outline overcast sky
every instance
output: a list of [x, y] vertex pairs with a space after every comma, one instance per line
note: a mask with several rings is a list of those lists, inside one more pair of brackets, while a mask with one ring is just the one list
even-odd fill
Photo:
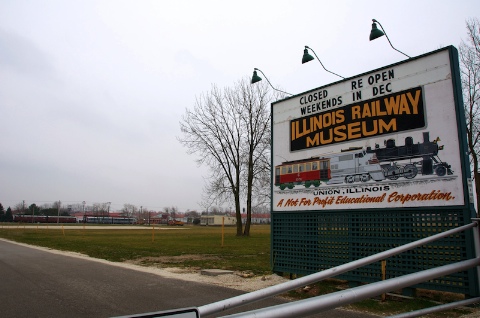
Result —
[[339, 80], [336, 76], [324, 71], [316, 61], [302, 65], [301, 60], [305, 44], [313, 48], [327, 69], [343, 76], [348, 77], [404, 60], [405, 56], [392, 49], [385, 36], [369, 43], [372, 17], [381, 23], [395, 47], [413, 57], [449, 45], [457, 46], [466, 36], [465, 20], [480, 16], [479, 1], [281, 1], [130, 1], [0, 0], [0, 202], [7, 208], [20, 202], [42, 204], [60, 200], [63, 204], [111, 202], [111, 210], [120, 210], [126, 202], [156, 211], [174, 205], [181, 211], [199, 209], [206, 168], [196, 166], [194, 155], [188, 155], [177, 139], [180, 134], [179, 123], [187, 108], [192, 108], [196, 97], [210, 90], [212, 83], [222, 88], [232, 86], [238, 80], [251, 77], [254, 67], [260, 68], [274, 85], [290, 93], [296, 94]]

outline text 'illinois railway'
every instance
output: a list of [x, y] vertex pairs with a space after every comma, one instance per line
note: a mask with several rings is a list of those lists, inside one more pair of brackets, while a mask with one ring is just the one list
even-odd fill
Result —
[[294, 151], [306, 149], [343, 142], [415, 129], [422, 128], [426, 126], [422, 88], [418, 87], [379, 98], [368, 100], [358, 104], [354, 104], [317, 114], [299, 118], [290, 121], [290, 150]]

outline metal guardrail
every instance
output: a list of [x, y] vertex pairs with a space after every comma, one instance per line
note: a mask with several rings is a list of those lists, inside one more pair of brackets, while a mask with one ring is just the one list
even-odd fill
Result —
[[273, 317], [278, 318], [299, 317], [303, 317], [366, 299], [372, 297], [377, 296], [383, 293], [403, 288], [431, 279], [471, 268], [480, 265], [480, 258], [476, 258], [439, 267], [378, 282], [342, 291], [284, 304], [227, 316], [223, 316], [230, 318], [269, 318]]
[[457, 307], [470, 305], [473, 304], [480, 302], [480, 297], [475, 297], [477, 298], [473, 298], [455, 302], [436, 306], [424, 309], [406, 313], [387, 317], [385, 318], [410, 318], [417, 317], [428, 314], [443, 311], [449, 309], [457, 308]]
[[422, 239], [379, 253], [323, 271], [280, 284], [217, 302], [198, 307], [199, 312], [201, 317], [217, 313], [284, 293], [288, 291], [327, 279], [369, 264], [383, 260], [387, 258], [465, 230], [477, 227], [474, 236], [476, 258], [439, 267], [354, 288], [343, 291], [299, 301], [224, 317], [300, 317], [331, 309], [379, 295], [386, 292], [403, 288], [438, 277], [465, 270], [477, 266], [477, 273], [480, 273], [480, 249], [478, 227], [478, 219], [472, 219], [472, 223], [456, 228]]

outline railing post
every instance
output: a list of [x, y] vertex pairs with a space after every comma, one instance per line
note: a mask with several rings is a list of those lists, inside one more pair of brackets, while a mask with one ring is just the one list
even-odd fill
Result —
[[[480, 219], [478, 218], [472, 218], [472, 222], [473, 222], [477, 225], [472, 229], [473, 233], [474, 247], [475, 251], [475, 255], [478, 259], [480, 256], [480, 228], [479, 223]], [[477, 278], [477, 287], [480, 288], [480, 266], [476, 266]]]
[[[381, 263], [382, 280], [382, 281], [386, 280], [386, 260], [382, 260]], [[386, 301], [386, 293], [383, 293], [381, 297], [382, 302]]]

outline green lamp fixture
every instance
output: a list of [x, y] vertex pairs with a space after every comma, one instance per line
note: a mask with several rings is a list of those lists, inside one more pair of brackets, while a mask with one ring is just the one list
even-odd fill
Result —
[[330, 71], [325, 68], [323, 64], [318, 57], [313, 49], [307, 46], [305, 46], [304, 53], [302, 59], [302, 64], [306, 63], [315, 59], [315, 58], [308, 53], [308, 49], [312, 50], [312, 51], [319, 62], [324, 69], [326, 71], [342, 78], [346, 78], [342, 76]]
[[252, 75], [251, 84], [252, 84], [256, 83], [262, 80], [262, 78], [258, 76], [257, 71], [256, 67], [255, 69], [254, 67], [253, 77]]
[[314, 60], [314, 57], [308, 53], [308, 46], [305, 46], [304, 53], [302, 59], [302, 64], [306, 63], [310, 61]]
[[384, 35], [385, 35], [385, 33], [379, 29], [377, 27], [376, 21], [377, 20], [373, 19], [372, 28], [369, 39], [371, 41], [380, 37]]
[[277, 89], [273, 86], [265, 75], [260, 69], [256, 68], [254, 68], [253, 77], [252, 75], [251, 84], [257, 83], [263, 79], [259, 76], [258, 77], [257, 71], [261, 72], [262, 74], [265, 78], [270, 86], [275, 90], [289, 95], [293, 95], [293, 94]]
[[[384, 35], [385, 35], [391, 47], [395, 50], [408, 57], [408, 58], [412, 58], [411, 57], [399, 50], [394, 47], [388, 37], [382, 25], [376, 19], [372, 19], [372, 28], [369, 39], [371, 41], [376, 39]], [[383, 30], [378, 29], [377, 27], [377, 22], [381, 29]]]

